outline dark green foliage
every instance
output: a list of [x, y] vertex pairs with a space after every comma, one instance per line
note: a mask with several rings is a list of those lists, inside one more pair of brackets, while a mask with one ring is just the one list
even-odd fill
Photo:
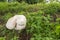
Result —
[[26, 2], [30, 4], [34, 4], [38, 2], [38, 0], [26, 0]]
[[17, 0], [15, 1], [21, 2], [24, 0]]
[[5, 0], [0, 0], [0, 2], [3, 2], [7, 0]]
[[29, 4], [35, 4], [41, 2], [43, 2], [43, 0], [17, 0], [18, 2], [22, 2], [23, 1]]

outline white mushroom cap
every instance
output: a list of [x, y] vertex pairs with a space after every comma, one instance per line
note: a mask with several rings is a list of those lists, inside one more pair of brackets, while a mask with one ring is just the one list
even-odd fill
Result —
[[26, 17], [23, 15], [16, 15], [14, 16], [7, 21], [6, 27], [9, 29], [21, 30], [25, 28], [26, 24]]

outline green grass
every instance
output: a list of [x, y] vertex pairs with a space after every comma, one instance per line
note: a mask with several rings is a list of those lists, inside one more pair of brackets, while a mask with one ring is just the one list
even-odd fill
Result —
[[0, 37], [0, 40], [5, 40], [5, 37]]

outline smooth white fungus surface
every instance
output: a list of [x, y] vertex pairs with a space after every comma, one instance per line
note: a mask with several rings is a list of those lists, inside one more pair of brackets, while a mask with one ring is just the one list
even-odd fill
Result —
[[21, 30], [25, 28], [26, 24], [26, 17], [23, 15], [16, 15], [14, 16], [9, 19], [8, 20], [6, 24], [6, 27], [9, 29]]

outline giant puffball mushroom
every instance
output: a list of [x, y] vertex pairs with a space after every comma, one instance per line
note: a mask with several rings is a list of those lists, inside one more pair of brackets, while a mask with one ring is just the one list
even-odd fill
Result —
[[12, 17], [7, 21], [6, 26], [7, 28], [11, 30], [11, 29], [20, 30], [24, 29], [26, 25], [26, 17], [23, 15], [16, 15]]

